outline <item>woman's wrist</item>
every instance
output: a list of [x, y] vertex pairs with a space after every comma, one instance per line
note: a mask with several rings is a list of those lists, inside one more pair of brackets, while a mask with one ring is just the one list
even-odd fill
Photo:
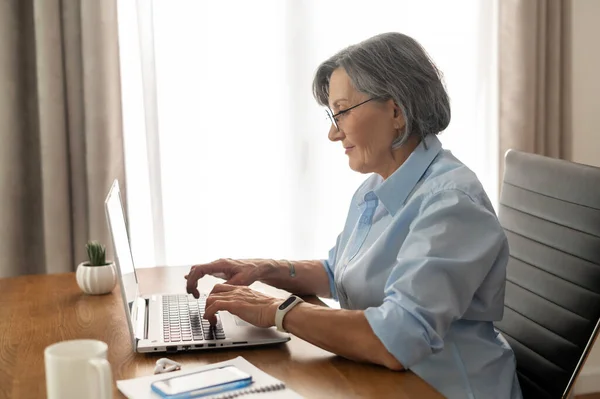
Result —
[[330, 291], [329, 284], [329, 278], [321, 261], [317, 260], [310, 260], [290, 261], [282, 260], [264, 259], [256, 262], [257, 267], [257, 280], [276, 288], [300, 295], [313, 295], [328, 296]]

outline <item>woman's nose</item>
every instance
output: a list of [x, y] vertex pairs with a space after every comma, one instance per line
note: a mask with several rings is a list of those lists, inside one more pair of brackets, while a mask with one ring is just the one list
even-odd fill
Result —
[[332, 124], [331, 125], [328, 135], [329, 140], [334, 142], [337, 141], [341, 140], [344, 138], [344, 134], [339, 130]]

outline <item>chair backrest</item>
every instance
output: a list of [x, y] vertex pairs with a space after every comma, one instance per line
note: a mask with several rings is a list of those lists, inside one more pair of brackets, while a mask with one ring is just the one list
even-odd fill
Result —
[[499, 208], [499, 218], [508, 238], [510, 249], [510, 259], [508, 263], [504, 315], [503, 321], [495, 324], [515, 351], [519, 381], [525, 398], [560, 398], [568, 394], [592, 346], [598, 330], [600, 311], [600, 168], [593, 167], [511, 150], [505, 156], [505, 171]]

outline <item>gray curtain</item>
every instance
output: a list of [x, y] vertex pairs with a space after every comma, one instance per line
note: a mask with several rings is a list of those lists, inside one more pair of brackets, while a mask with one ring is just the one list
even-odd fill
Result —
[[566, 158], [565, 116], [567, 107], [564, 88], [566, 79], [565, 67], [567, 35], [570, 33], [567, 25], [568, 20], [569, 4], [567, 0], [499, 0], [499, 11], [499, 120], [500, 182], [502, 178], [505, 151], [511, 148], [557, 158]]
[[103, 202], [113, 178], [118, 178], [124, 186], [124, 153], [121, 126], [120, 89], [116, 13], [116, 0], [2, 0], [0, 6], [0, 277], [24, 274], [70, 272], [84, 259], [86, 240], [96, 239], [111, 247], [105, 219]]

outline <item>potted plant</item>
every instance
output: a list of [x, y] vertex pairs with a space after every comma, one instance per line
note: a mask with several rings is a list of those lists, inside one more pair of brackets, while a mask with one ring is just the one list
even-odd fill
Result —
[[78, 284], [82, 291], [88, 294], [97, 295], [109, 293], [113, 290], [116, 284], [116, 270], [113, 262], [106, 262], [106, 252], [105, 247], [96, 241], [89, 241], [86, 245], [86, 250], [88, 257], [88, 261], [79, 264], [76, 271], [76, 279]]

